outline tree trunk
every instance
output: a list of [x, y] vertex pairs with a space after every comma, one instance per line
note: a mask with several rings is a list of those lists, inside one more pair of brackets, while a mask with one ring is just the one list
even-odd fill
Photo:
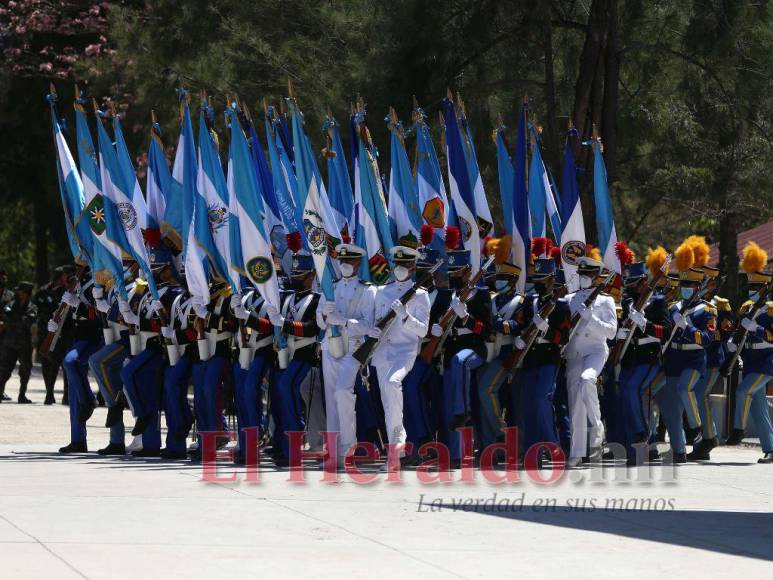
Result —
[[609, 0], [609, 26], [607, 36], [605, 52], [605, 69], [604, 92], [602, 121], [599, 128], [605, 147], [604, 155], [608, 179], [611, 190], [616, 178], [616, 123], [618, 108], [620, 59], [618, 25], [617, 0]]
[[561, 156], [559, 133], [559, 129], [557, 125], [557, 111], [553, 56], [553, 46], [551, 16], [549, 8], [545, 8], [543, 23], [543, 40], [545, 88], [546, 118], [546, 129], [544, 133], [545, 157], [548, 166], [559, 167]]
[[723, 296], [729, 299], [734, 308], [738, 308], [742, 300], [739, 291], [739, 261], [737, 243], [738, 245], [738, 217], [735, 208], [728, 203], [728, 198], [732, 199], [732, 194], [737, 186], [735, 179], [731, 179], [726, 190], [725, 204], [720, 214], [719, 223], [719, 249], [720, 257], [719, 268], [726, 277], [723, 286], [720, 290]]

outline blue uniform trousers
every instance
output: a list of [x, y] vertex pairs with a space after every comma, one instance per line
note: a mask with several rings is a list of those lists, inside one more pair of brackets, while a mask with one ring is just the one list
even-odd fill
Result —
[[[99, 349], [89, 359], [89, 366], [108, 408], [113, 407], [117, 395], [122, 389], [122, 383], [120, 374], [124, 361], [128, 355], [128, 346], [122, 341], [116, 341]], [[125, 444], [125, 428], [122, 416], [119, 421], [110, 427], [110, 444]]]
[[92, 341], [82, 340], [75, 340], [63, 360], [63, 366], [68, 382], [71, 443], [87, 443], [86, 424], [78, 419], [82, 408], [87, 405], [93, 405], [95, 398], [88, 381], [88, 360], [102, 345], [101, 339]]
[[706, 370], [701, 377], [695, 387], [695, 395], [701, 420], [703, 438], [713, 439], [717, 436], [716, 425], [713, 416], [710, 399], [710, 394], [716, 383], [719, 377], [719, 368], [713, 367]]
[[[226, 362], [226, 357], [219, 355], [215, 355], [206, 361], [198, 361], [193, 364], [192, 371], [194, 394], [194, 410], [196, 418], [198, 433], [220, 431], [222, 426], [222, 416], [218, 404], [218, 391], [221, 385]], [[201, 449], [201, 439], [199, 435], [199, 449]]]
[[157, 450], [161, 449], [160, 424], [160, 416], [162, 385], [162, 369], [164, 362], [160, 353], [152, 349], [145, 349], [129, 361], [123, 368], [120, 373], [126, 394], [130, 401], [136, 417], [144, 417], [148, 415], [154, 416], [142, 433], [142, 441], [143, 449], [150, 450]]
[[561, 364], [559, 368], [556, 380], [556, 387], [553, 399], [554, 416], [561, 447], [568, 456], [570, 450], [571, 436], [571, 418], [569, 412], [568, 394], [567, 387], [565, 365]]
[[244, 460], [246, 445], [246, 441], [243, 429], [257, 426], [261, 435], [264, 431], [262, 400], [262, 384], [266, 377], [272, 378], [274, 363], [273, 352], [269, 354], [256, 354], [247, 370], [242, 369], [237, 359], [233, 366], [234, 378], [235, 401], [238, 429], [239, 455]]
[[619, 379], [619, 386], [621, 402], [622, 422], [624, 443], [630, 454], [633, 450], [631, 446], [637, 434], [648, 432], [648, 408], [644, 406], [645, 401], [650, 408], [649, 397], [646, 392], [658, 373], [659, 365], [645, 364], [621, 367]]
[[186, 451], [186, 438], [193, 422], [193, 418], [188, 401], [188, 387], [192, 372], [193, 363], [188, 356], [182, 355], [175, 366], [167, 366], [164, 371], [164, 384], [163, 395], [166, 424], [167, 424], [166, 449], [171, 452], [181, 453]]
[[461, 460], [461, 439], [460, 434], [452, 428], [456, 418], [471, 415], [471, 392], [474, 387], [475, 371], [483, 362], [481, 358], [474, 350], [464, 349], [455, 354], [449, 366], [444, 370], [443, 379], [443, 420], [447, 439], [445, 443], [449, 449], [451, 460]]
[[418, 450], [418, 446], [433, 438], [433, 426], [427, 394], [431, 381], [437, 380], [437, 373], [433, 366], [427, 364], [421, 359], [417, 358], [412, 369], [403, 381], [403, 419], [406, 432], [406, 441], [414, 445], [414, 453]]
[[275, 432], [274, 436], [276, 441], [278, 436], [279, 447], [284, 458], [289, 458], [289, 438], [285, 432], [292, 431], [303, 431], [305, 426], [304, 413], [304, 405], [300, 389], [302, 382], [311, 368], [311, 364], [303, 360], [292, 360], [286, 369], [278, 372], [277, 378], [280, 403], [279, 411], [280, 417], [281, 431]]
[[531, 446], [537, 443], [549, 442], [558, 445], [559, 439], [555, 427], [553, 409], [553, 400], [556, 384], [558, 369], [556, 365], [548, 364], [519, 370], [517, 379], [521, 387], [523, 431], [522, 437], [524, 450], [528, 450]]
[[[757, 372], [744, 372], [736, 391], [735, 400], [734, 428], [739, 429], [746, 429], [747, 424], [750, 414], [754, 416], [755, 424], [760, 432], [764, 431], [765, 420], [761, 426], [759, 419], [764, 418], [759, 409], [755, 409], [754, 398], [758, 392], [762, 394], [761, 400], [764, 402], [766, 384], [773, 378], [769, 375]], [[767, 415], [767, 406], [765, 402], [764, 416]], [[769, 418], [766, 425], [770, 425]], [[761, 432], [760, 436], [762, 441], [763, 436]]]
[[503, 367], [503, 362], [510, 350], [509, 348], [507, 353], [503, 353], [480, 370], [477, 382], [477, 391], [479, 415], [477, 424], [479, 445], [481, 450], [494, 443], [504, 435], [502, 430], [506, 425], [500, 403], [500, 392], [508, 376], [508, 371]]

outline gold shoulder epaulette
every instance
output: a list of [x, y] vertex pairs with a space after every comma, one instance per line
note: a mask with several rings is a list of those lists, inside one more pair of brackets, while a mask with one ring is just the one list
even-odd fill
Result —
[[754, 303], [750, 300], [745, 301], [740, 308], [739, 313], [741, 314], [745, 314], [750, 311]]
[[714, 301], [716, 308], [720, 311], [731, 311], [731, 305], [728, 299], [717, 296], [715, 296]]

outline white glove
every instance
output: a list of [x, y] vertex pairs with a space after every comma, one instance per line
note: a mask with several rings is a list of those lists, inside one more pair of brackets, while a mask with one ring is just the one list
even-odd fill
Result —
[[535, 326], [540, 332], [544, 333], [548, 331], [549, 327], [548, 321], [542, 318], [539, 314], [535, 312], [532, 320]]
[[465, 318], [468, 314], [467, 306], [460, 300], [458, 296], [454, 296], [452, 300], [450, 305], [451, 307], [459, 318]]
[[134, 313], [130, 311], [122, 312], [122, 316], [125, 322], [130, 325], [135, 325], [135, 326], [139, 324], [139, 317]]
[[97, 298], [96, 301], [96, 308], [99, 312], [106, 313], [110, 310], [110, 306], [107, 301], [101, 298]]
[[193, 303], [193, 309], [195, 313], [198, 318], [205, 319], [208, 315], [208, 311], [205, 305], [197, 303]]
[[242, 296], [238, 293], [234, 293], [230, 298], [230, 305], [231, 309], [233, 309], [242, 304]]
[[737, 351], [737, 346], [732, 340], [728, 340], [726, 344], [727, 350], [732, 353]]
[[402, 318], [406, 315], [406, 307], [398, 298], [391, 303], [391, 308], [395, 313], [397, 317]]
[[518, 336], [514, 338], [514, 343], [513, 343], [515, 348], [520, 351], [524, 350], [526, 348], [526, 344], [520, 336]]
[[94, 286], [92, 290], [92, 294], [95, 300], [97, 300], [102, 299], [104, 295], [103, 290], [103, 288], [98, 286]]
[[54, 320], [50, 319], [47, 324], [47, 330], [52, 333], [57, 331], [59, 327], [58, 323]]
[[628, 337], [629, 331], [628, 329], [620, 327], [617, 332], [616, 337], [619, 340], [624, 340]]
[[232, 310], [233, 314], [237, 319], [242, 320], [247, 320], [249, 317], [249, 313], [240, 302], [235, 305], [232, 305]]
[[175, 333], [174, 329], [169, 326], [162, 326], [161, 329], [161, 333], [165, 339], [170, 339], [170, 340], [175, 338]]
[[335, 302], [326, 302], [323, 307], [323, 314], [327, 316], [330, 316], [336, 310], [336, 306]]
[[155, 299], [150, 302], [148, 307], [148, 311], [151, 315], [156, 314], [160, 312], [164, 309], [163, 305], [160, 300]]
[[377, 339], [381, 337], [382, 333], [381, 329], [374, 325], [367, 328], [366, 334], [370, 337]]
[[752, 333], [756, 332], [759, 326], [755, 321], [747, 317], [741, 318], [741, 326], [749, 332]]
[[677, 312], [673, 315], [672, 319], [676, 327], [682, 329], [686, 328], [688, 320], [688, 318]]
[[79, 305], [80, 301], [77, 294], [72, 293], [68, 291], [65, 291], [62, 297], [62, 302], [66, 304], [71, 307], [76, 307]]
[[633, 308], [629, 311], [629, 317], [634, 324], [640, 329], [644, 331], [646, 327], [647, 321], [646, 317], [639, 311]]
[[276, 307], [272, 305], [267, 305], [266, 309], [269, 319], [272, 325], [281, 327], [284, 323], [284, 319], [281, 315], [279, 311]]
[[579, 313], [582, 319], [588, 321], [592, 316], [592, 309], [583, 305], [579, 311]]
[[438, 324], [433, 324], [430, 331], [431, 335], [435, 337], [441, 337], [443, 333], [443, 331], [442, 327]]

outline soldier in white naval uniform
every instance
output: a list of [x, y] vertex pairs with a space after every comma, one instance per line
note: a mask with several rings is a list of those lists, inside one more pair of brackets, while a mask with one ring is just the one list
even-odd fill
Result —
[[588, 423], [590, 423], [590, 439], [591, 455], [600, 454], [604, 433], [597, 390], [597, 380], [604, 366], [609, 353], [607, 341], [615, 338], [617, 330], [617, 319], [614, 300], [611, 296], [603, 294], [598, 295], [592, 305], [585, 307], [584, 302], [592, 291], [593, 280], [599, 275], [603, 263], [583, 256], [578, 263], [581, 290], [567, 296], [572, 315], [580, 312], [581, 320], [565, 350], [567, 382], [571, 420], [571, 442], [568, 466], [576, 467], [587, 454]]
[[[361, 281], [357, 275], [365, 251], [360, 247], [350, 244], [338, 244], [336, 251], [342, 278], [335, 282], [335, 302], [328, 302], [322, 295], [316, 313], [317, 325], [325, 331], [321, 346], [326, 408], [326, 426], [328, 432], [340, 432], [336, 453], [339, 458], [343, 458], [356, 442], [355, 385], [360, 363], [352, 356], [367, 335], [378, 336], [380, 332], [373, 323], [376, 287]], [[334, 325], [341, 335], [333, 336]], [[338, 464], [343, 465], [342, 459]]]
[[379, 320], [391, 310], [395, 312], [395, 319], [387, 328], [374, 352], [372, 363], [376, 370], [384, 409], [388, 440], [398, 452], [400, 457], [404, 455], [403, 447], [406, 439], [406, 433], [403, 423], [403, 404], [402, 381], [414, 365], [421, 340], [427, 333], [431, 306], [428, 293], [424, 289], [418, 288], [415, 294], [404, 306], [399, 299], [415, 285], [413, 280], [418, 252], [414, 249], [403, 246], [395, 246], [390, 250], [394, 266], [393, 273], [395, 280], [379, 288], [375, 300], [375, 321]]

